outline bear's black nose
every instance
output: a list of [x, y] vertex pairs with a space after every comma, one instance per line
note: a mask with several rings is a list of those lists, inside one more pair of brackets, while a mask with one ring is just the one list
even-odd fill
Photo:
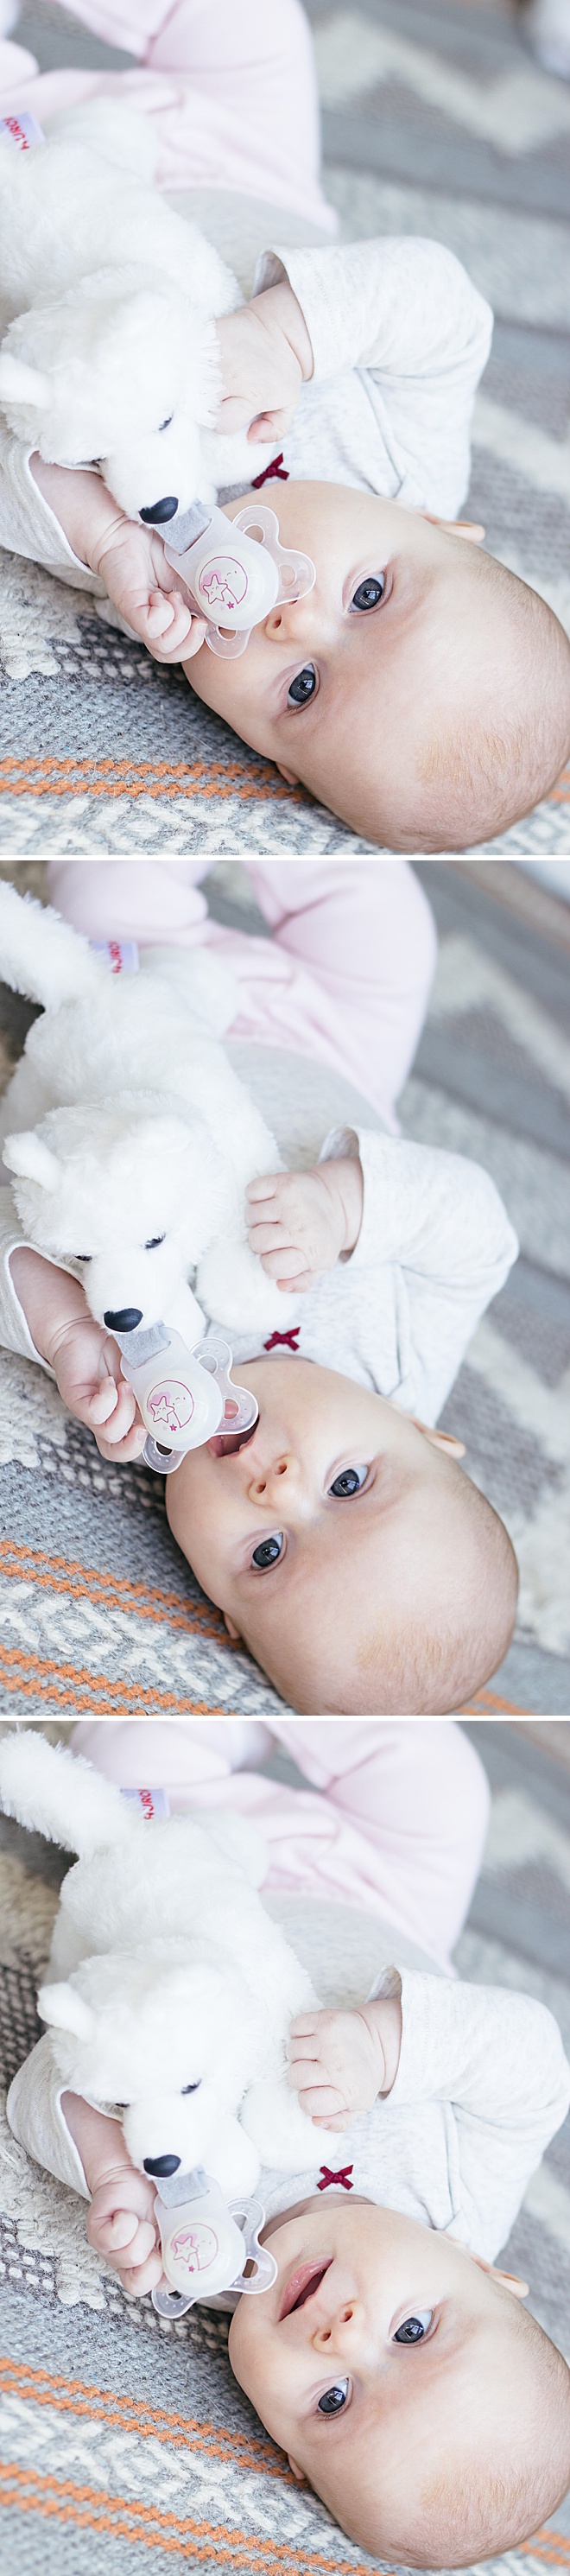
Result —
[[177, 496], [168, 495], [159, 499], [155, 505], [141, 509], [139, 515], [143, 522], [160, 524], [173, 518], [179, 508]]
[[133, 1307], [120, 1310], [104, 1310], [104, 1320], [109, 1329], [127, 1333], [136, 1329], [142, 1321], [142, 1310]]
[[144, 2169], [148, 2174], [158, 2177], [169, 2177], [180, 2168], [180, 2157], [167, 2154], [154, 2158], [144, 2158]]

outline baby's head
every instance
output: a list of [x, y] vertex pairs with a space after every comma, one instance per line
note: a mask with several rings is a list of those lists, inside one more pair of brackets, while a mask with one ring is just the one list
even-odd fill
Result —
[[[570, 746], [570, 645], [555, 616], [531, 589], [444, 524], [344, 485], [290, 481], [279, 485], [279, 532], [284, 546], [299, 545], [316, 562], [316, 586], [303, 600], [278, 606], [252, 633], [245, 653], [237, 659], [214, 658], [206, 644], [185, 667], [192, 686], [252, 746], [369, 840], [402, 851], [462, 849], [505, 829], [549, 791]], [[229, 517], [242, 506], [244, 496], [226, 506]]]
[[294, 2474], [308, 2480], [353, 2542], [380, 2558], [430, 2568], [464, 2566], [522, 2543], [557, 2508], [570, 2480], [570, 2371], [544, 2332], [517, 2302], [525, 2286], [481, 2263], [451, 2238], [370, 2201], [316, 2195], [268, 2222], [262, 2232], [279, 2267], [274, 2285], [257, 2300], [240, 2299], [231, 2322], [229, 2347], [232, 2369], [272, 2437], [287, 2451]]
[[236, 1379], [252, 1388], [260, 1409], [254, 1431], [232, 1452], [217, 1438], [189, 1453], [165, 1488], [170, 1526], [205, 1591], [223, 1612], [231, 1637], [241, 1638], [289, 1705], [309, 1714], [445, 1714], [456, 1710], [494, 1673], [510, 1641], [516, 1608], [516, 1561], [506, 1529], [446, 1448], [394, 1404], [336, 1372], [289, 1354], [251, 1361], [233, 1369]]

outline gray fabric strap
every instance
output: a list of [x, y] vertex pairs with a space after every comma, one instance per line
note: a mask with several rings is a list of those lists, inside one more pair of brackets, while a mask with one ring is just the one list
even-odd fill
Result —
[[113, 1336], [123, 1356], [129, 1357], [136, 1366], [142, 1365], [160, 1351], [169, 1347], [170, 1335], [161, 1321], [150, 1327], [135, 1329], [129, 1332], [121, 1332], [116, 1327], [112, 1328]]

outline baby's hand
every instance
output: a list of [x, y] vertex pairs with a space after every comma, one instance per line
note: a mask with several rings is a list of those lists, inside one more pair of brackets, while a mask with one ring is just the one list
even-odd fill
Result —
[[111, 600], [157, 661], [167, 664], [190, 659], [199, 651], [204, 641], [207, 621], [193, 615], [179, 588], [175, 586], [176, 576], [167, 562], [162, 540], [158, 533], [123, 518], [112, 505], [107, 532], [99, 539], [91, 557], [93, 569], [99, 572]]
[[288, 2043], [289, 2081], [298, 2092], [300, 2104], [316, 2125], [342, 2132], [349, 2120], [371, 2108], [379, 2095], [390, 2090], [397, 2070], [401, 2038], [401, 2007], [396, 1998], [382, 1998], [353, 2011], [316, 2010], [297, 2016], [292, 2024]]
[[302, 311], [287, 280], [262, 292], [248, 304], [216, 321], [216, 329], [223, 369], [223, 394], [215, 427], [224, 436], [246, 428], [252, 441], [282, 438], [290, 426], [297, 407], [303, 381], [313, 374], [313, 353]]
[[284, 1290], [301, 1293], [310, 1287], [317, 1274], [336, 1265], [337, 1260], [354, 1249], [362, 1221], [363, 1179], [359, 1158], [326, 1162], [305, 1173], [280, 1173], [253, 1180], [246, 1190], [249, 1245], [260, 1257], [263, 1268]]
[[118, 1344], [90, 1315], [81, 1283], [69, 1273], [56, 1267], [30, 1246], [17, 1246], [10, 1256], [10, 1272], [36, 1349], [53, 1370], [62, 1399], [73, 1416], [92, 1430], [103, 1458], [124, 1462], [141, 1454], [146, 1435], [133, 1390], [122, 1375]]
[[124, 2289], [129, 2296], [140, 2297], [152, 2290], [162, 2277], [163, 2268], [154, 2213], [156, 2185], [136, 2170], [120, 2161], [115, 2171], [111, 2169], [93, 2193], [87, 2225], [88, 2240], [117, 2273]]
[[132, 1387], [121, 1374], [121, 1354], [113, 1338], [87, 1314], [65, 1325], [49, 1355], [61, 1396], [71, 1414], [92, 1430], [101, 1455], [108, 1461], [123, 1463], [141, 1455], [147, 1435]]
[[115, 607], [158, 662], [169, 663], [191, 659], [203, 644], [207, 621], [194, 617], [166, 557], [160, 533], [138, 522], [131, 522], [118, 507], [100, 476], [88, 470], [72, 470], [48, 463], [35, 452], [30, 461], [31, 472], [80, 561], [99, 574]]

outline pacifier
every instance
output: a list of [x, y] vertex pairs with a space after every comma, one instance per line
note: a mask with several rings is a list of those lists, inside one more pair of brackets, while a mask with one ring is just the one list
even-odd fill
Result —
[[261, 2202], [250, 2203], [249, 2216], [235, 2203], [227, 2206], [217, 2181], [199, 2166], [188, 2173], [161, 2177], [153, 2211], [159, 2228], [164, 2273], [167, 2285], [161, 2284], [152, 2290], [152, 2304], [161, 2318], [182, 2317], [193, 2304], [213, 2298], [230, 2289], [240, 2294], [256, 2296], [272, 2285], [277, 2275], [277, 2264], [268, 2249], [259, 2245], [259, 2233], [266, 2215]]
[[177, 1468], [185, 1454], [219, 1434], [228, 1448], [253, 1429], [259, 1410], [255, 1397], [247, 1389], [233, 1385], [230, 1374], [233, 1358], [231, 1347], [223, 1335], [215, 1333], [189, 1350], [179, 1332], [161, 1322], [126, 1333], [115, 1329], [114, 1336], [122, 1353], [122, 1373], [133, 1387], [148, 1435], [142, 1455], [145, 1463], [157, 1473], [167, 1474]]
[[217, 506], [208, 510], [199, 502], [179, 517], [177, 548], [165, 541], [166, 558], [190, 592], [198, 616], [209, 616], [205, 639], [211, 650], [219, 656], [235, 657], [245, 651], [252, 628], [269, 614], [274, 605], [306, 595], [313, 587], [317, 576], [312, 559], [299, 550], [284, 548], [280, 542], [277, 516], [271, 508], [251, 500], [231, 522]]

